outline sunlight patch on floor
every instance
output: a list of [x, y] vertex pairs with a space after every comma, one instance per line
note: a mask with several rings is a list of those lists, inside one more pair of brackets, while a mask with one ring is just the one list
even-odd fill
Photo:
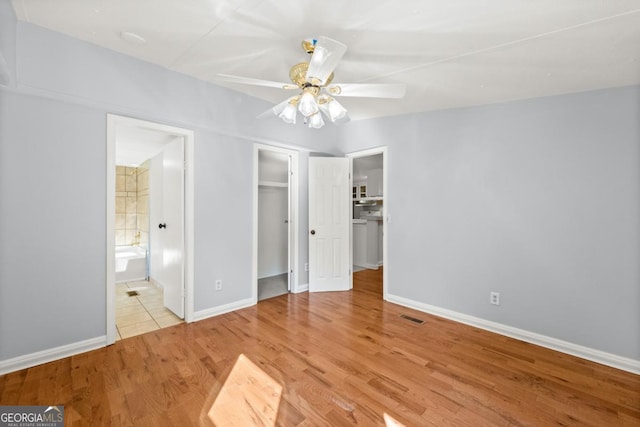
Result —
[[283, 387], [241, 353], [214, 402], [207, 414], [210, 421], [216, 426], [275, 426], [279, 406], [283, 391]]
[[385, 426], [388, 427], [406, 427], [405, 425], [399, 422], [392, 417], [386, 413], [384, 413], [383, 416], [385, 422]]

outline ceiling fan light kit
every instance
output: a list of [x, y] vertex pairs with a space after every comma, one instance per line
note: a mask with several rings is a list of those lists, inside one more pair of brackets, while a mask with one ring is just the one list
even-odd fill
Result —
[[338, 101], [331, 97], [326, 97], [319, 99], [319, 108], [332, 122], [336, 122], [346, 117], [347, 111]]
[[320, 112], [318, 111], [312, 115], [307, 118], [309, 128], [314, 128], [318, 129], [324, 126], [324, 121]]
[[333, 123], [348, 121], [347, 110], [333, 96], [341, 96], [391, 98], [402, 98], [406, 90], [405, 84], [349, 84], [331, 85], [334, 77], [333, 71], [347, 50], [347, 46], [340, 42], [326, 37], [302, 40], [302, 47], [305, 52], [312, 55], [309, 62], [302, 62], [294, 65], [290, 68], [289, 75], [292, 84], [221, 74], [217, 77], [230, 82], [272, 87], [276, 87], [287, 90], [296, 89], [301, 90], [300, 94], [292, 97], [261, 114], [258, 118], [277, 116], [289, 124], [295, 124], [298, 110], [309, 128], [321, 128], [325, 124], [323, 115]]
[[296, 124], [297, 107], [296, 107], [299, 97], [293, 97], [287, 102], [284, 108], [278, 115], [285, 123], [292, 124]]
[[304, 89], [298, 105], [298, 109], [304, 117], [309, 117], [315, 114], [319, 111], [318, 105], [316, 99], [317, 94], [307, 89]]

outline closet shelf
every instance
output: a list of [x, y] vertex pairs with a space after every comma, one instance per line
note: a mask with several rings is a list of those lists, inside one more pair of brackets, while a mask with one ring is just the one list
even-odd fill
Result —
[[275, 187], [284, 188], [288, 187], [288, 183], [286, 182], [263, 181], [262, 181], [259, 181], [259, 186], [264, 187]]

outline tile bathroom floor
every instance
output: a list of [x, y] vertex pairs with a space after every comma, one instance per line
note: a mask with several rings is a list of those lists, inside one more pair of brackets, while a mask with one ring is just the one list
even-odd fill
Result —
[[[143, 334], [152, 331], [184, 322], [179, 318], [163, 306], [163, 290], [146, 281], [135, 281], [126, 283], [116, 284], [116, 315], [117, 339], [121, 339]], [[135, 291], [139, 294], [135, 296], [127, 295], [130, 291]]]

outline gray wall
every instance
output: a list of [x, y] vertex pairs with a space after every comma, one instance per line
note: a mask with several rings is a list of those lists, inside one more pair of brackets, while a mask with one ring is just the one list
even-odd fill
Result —
[[[251, 174], [253, 159], [253, 142], [294, 145], [304, 149], [322, 150], [324, 139], [335, 140], [335, 128], [328, 126], [314, 133], [301, 126], [284, 126], [277, 119], [258, 121], [254, 116], [272, 106], [267, 103], [25, 23], [16, 22], [8, 2], [0, 2], [1, 53], [10, 58], [14, 50], [18, 69], [13, 87], [0, 89], [0, 283], [0, 361], [103, 336], [106, 331], [105, 299], [106, 261], [106, 113], [113, 113], [195, 129], [195, 287], [195, 311], [211, 309], [251, 298], [252, 226], [253, 183]], [[301, 265], [307, 260], [307, 242], [301, 242], [299, 257]], [[213, 284], [218, 277], [224, 281], [224, 290], [215, 293]], [[306, 188], [306, 167], [301, 167], [301, 188]], [[306, 219], [306, 197], [301, 197], [301, 213]], [[307, 230], [306, 221], [299, 226]]]
[[[640, 86], [607, 90], [478, 107], [350, 123], [342, 129], [339, 140], [344, 153], [382, 145], [388, 145], [388, 190], [385, 201], [391, 216], [388, 235], [389, 294], [458, 312], [640, 361], [640, 130]], [[501, 292], [501, 306], [489, 305], [489, 291]]]
[[105, 137], [106, 127], [104, 113], [51, 100], [5, 92], [0, 95], [0, 250], [0, 360], [104, 335], [105, 331], [105, 231], [106, 211], [105, 196], [106, 180]]

